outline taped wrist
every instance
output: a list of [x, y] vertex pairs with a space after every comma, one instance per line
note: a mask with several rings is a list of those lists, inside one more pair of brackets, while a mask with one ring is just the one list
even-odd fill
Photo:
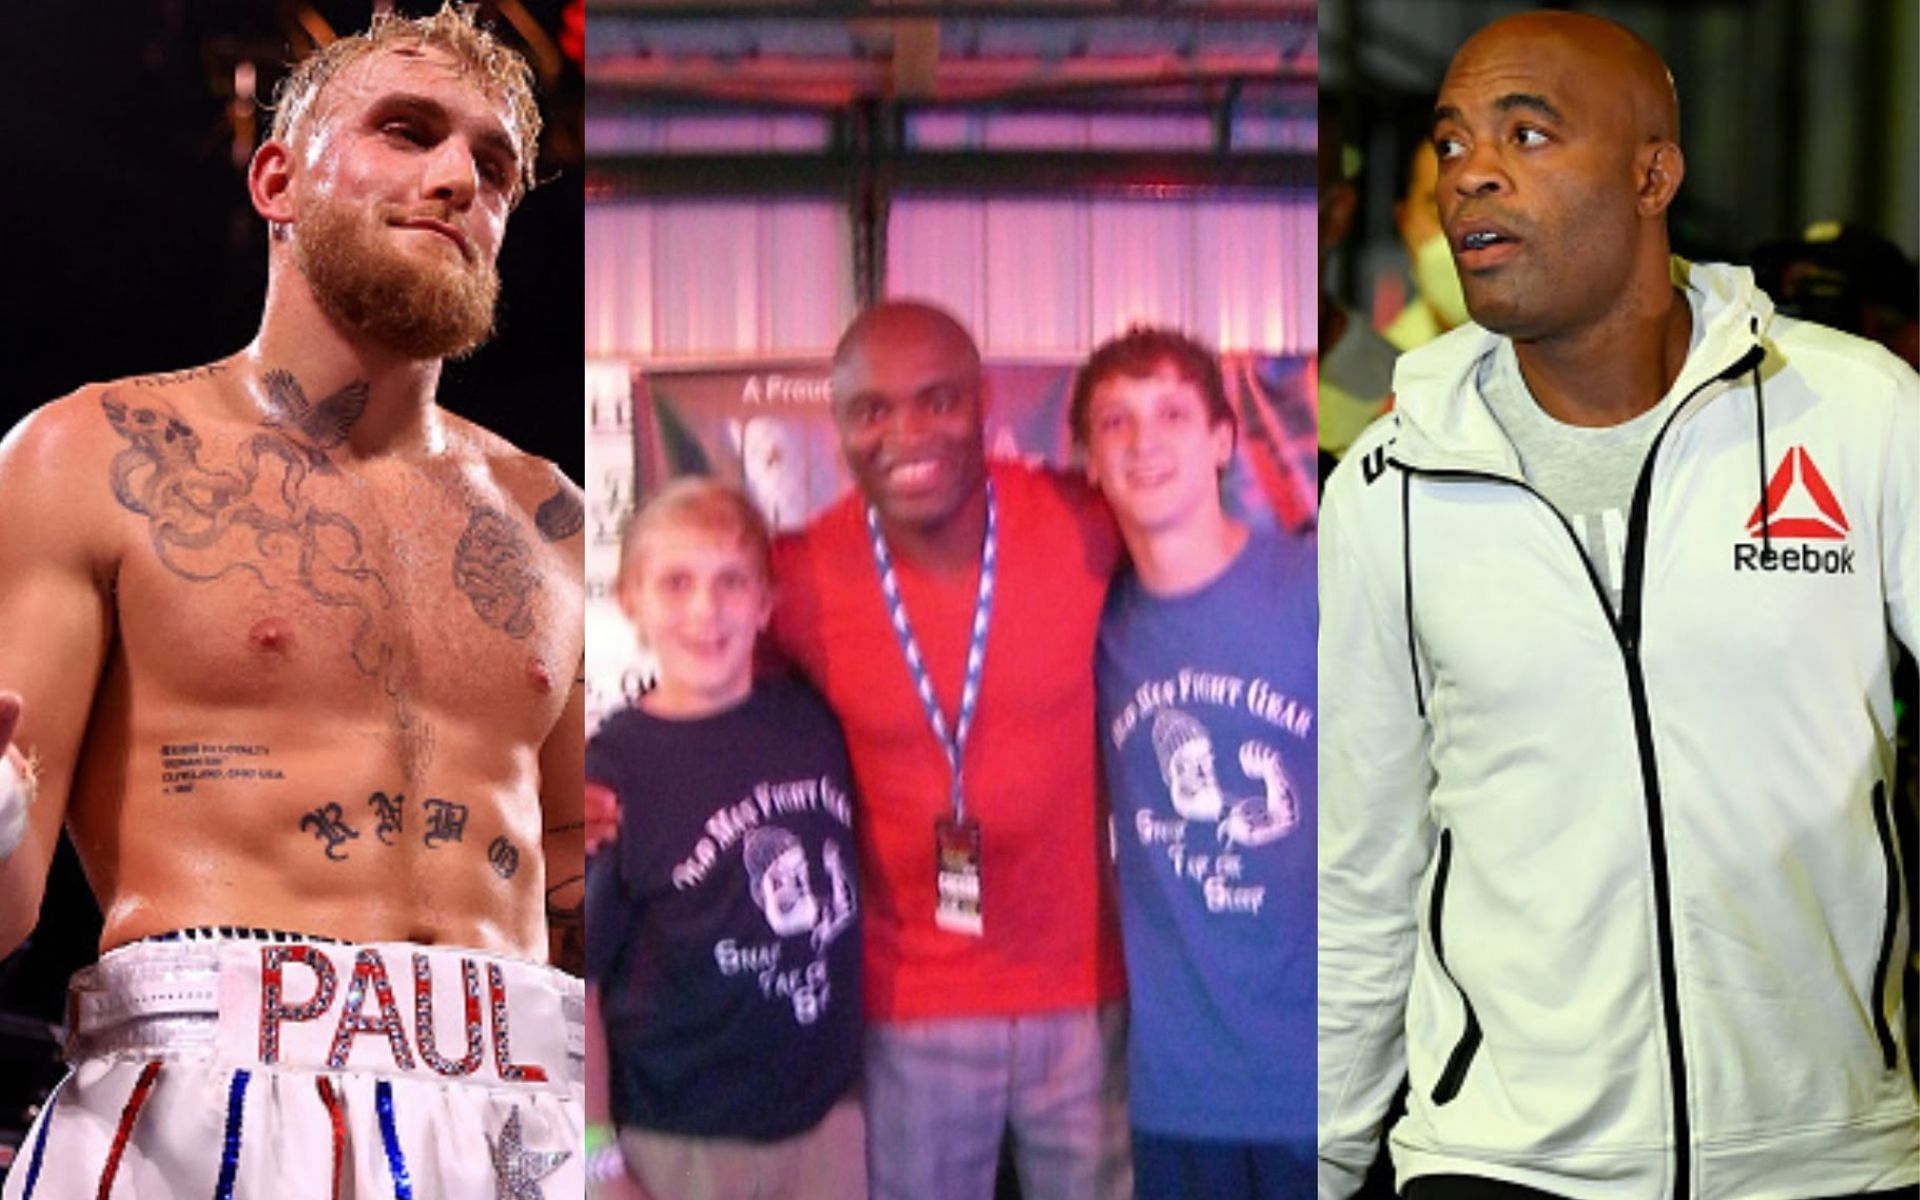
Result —
[[23, 839], [26, 827], [26, 816], [32, 789], [17, 767], [12, 756], [0, 752], [0, 859], [9, 856]]

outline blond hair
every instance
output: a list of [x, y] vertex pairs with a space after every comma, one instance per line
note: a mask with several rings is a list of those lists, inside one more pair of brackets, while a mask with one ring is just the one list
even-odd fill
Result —
[[446, 2], [431, 16], [407, 19], [390, 11], [377, 13], [365, 33], [338, 38], [299, 62], [276, 89], [271, 138], [292, 142], [311, 118], [316, 101], [330, 82], [352, 63], [396, 47], [433, 47], [453, 58], [461, 73], [502, 106], [519, 153], [520, 180], [514, 197], [516, 201], [535, 185], [535, 164], [542, 120], [533, 92], [533, 72], [524, 58], [477, 24], [475, 5]]
[[722, 537], [731, 536], [756, 567], [763, 581], [771, 579], [771, 536], [763, 517], [741, 489], [708, 476], [692, 475], [671, 481], [634, 513], [623, 535], [617, 585], [623, 589], [636, 581], [631, 574], [639, 570], [645, 541], [663, 529], [691, 529]]

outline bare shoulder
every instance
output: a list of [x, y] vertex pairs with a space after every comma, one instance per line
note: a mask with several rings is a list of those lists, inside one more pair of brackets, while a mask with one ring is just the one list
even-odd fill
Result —
[[5, 438], [10, 452], [65, 455], [116, 454], [135, 439], [156, 439], [165, 446], [193, 436], [193, 424], [214, 398], [230, 365], [230, 359], [202, 366], [86, 384], [71, 393], [42, 405], [22, 419]]
[[578, 545], [584, 528], [584, 492], [551, 461], [525, 452], [506, 439], [466, 419], [447, 414], [450, 442], [458, 455], [482, 466], [495, 487], [512, 508], [533, 524], [545, 543]]
[[[129, 443], [120, 430], [134, 414], [121, 403], [116, 385], [89, 385], [31, 411], [0, 439], [0, 506], [9, 511], [34, 514], [33, 521], [14, 524], [8, 536], [23, 545], [30, 537], [44, 554], [55, 541], [104, 551], [115, 538], [115, 506], [112, 485], [115, 460]], [[180, 437], [172, 416], [152, 413], [153, 438]]]
[[56, 478], [103, 455], [112, 457], [117, 439], [105, 414], [115, 384], [92, 384], [38, 407], [21, 419], [0, 442], [0, 470], [14, 476], [23, 473], [48, 473]]
[[0, 439], [0, 501], [11, 510], [32, 512], [35, 520], [13, 531], [17, 545], [34, 538], [42, 555], [78, 546], [99, 562], [118, 551], [122, 517], [143, 512], [143, 485], [164, 464], [193, 464], [216, 411], [230, 359], [192, 368], [88, 384], [29, 413]]

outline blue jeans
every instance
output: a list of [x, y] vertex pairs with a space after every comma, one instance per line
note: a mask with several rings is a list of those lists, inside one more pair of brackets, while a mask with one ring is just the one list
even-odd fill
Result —
[[1133, 1141], [1137, 1200], [1189, 1200], [1203, 1196], [1209, 1200], [1313, 1200], [1316, 1193], [1316, 1150], [1311, 1142], [1299, 1145], [1202, 1140], [1165, 1136], [1134, 1130]]
[[1002, 1139], [1010, 1133], [1023, 1200], [1130, 1200], [1133, 1184], [1126, 1111], [1125, 1009], [1113, 1006], [1012, 1017], [955, 1018], [870, 1024], [865, 1044], [869, 1179], [873, 1200], [991, 1200]]

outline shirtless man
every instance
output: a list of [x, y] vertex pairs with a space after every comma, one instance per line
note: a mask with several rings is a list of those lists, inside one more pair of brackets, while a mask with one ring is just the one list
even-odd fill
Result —
[[270, 228], [269, 289], [257, 338], [233, 356], [189, 370], [86, 387], [31, 414], [0, 445], [0, 509], [15, 515], [0, 542], [0, 675], [19, 695], [0, 694], [1, 791], [26, 800], [17, 847], [0, 818], [0, 954], [30, 931], [63, 821], [104, 911], [103, 962], [76, 978], [72, 1037], [79, 1066], [46, 1107], [4, 1195], [131, 1195], [288, 1196], [332, 1172], [333, 1194], [579, 1195], [579, 984], [539, 964], [578, 934], [582, 861], [581, 495], [557, 470], [436, 406], [441, 365], [487, 337], [498, 284], [494, 265], [509, 213], [531, 182], [539, 125], [526, 65], [455, 10], [416, 21], [380, 17], [367, 34], [334, 43], [295, 70], [248, 176], [251, 200]]

